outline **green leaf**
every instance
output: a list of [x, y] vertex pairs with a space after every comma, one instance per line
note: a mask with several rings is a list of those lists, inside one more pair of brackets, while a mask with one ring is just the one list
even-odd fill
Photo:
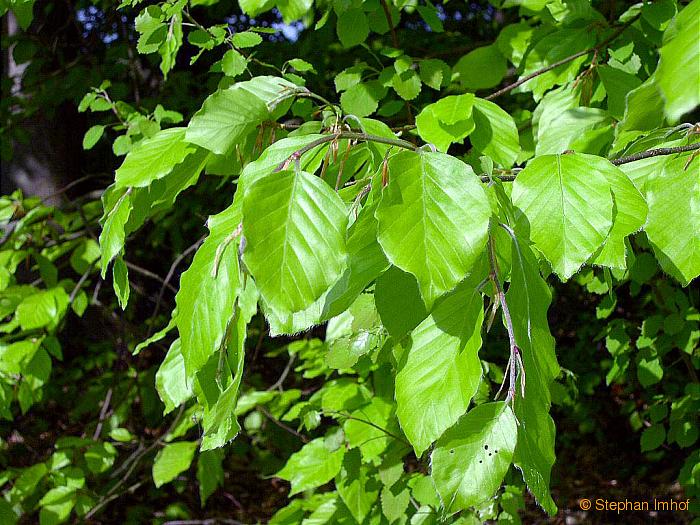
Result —
[[432, 477], [447, 513], [452, 514], [490, 499], [499, 487], [511, 463], [518, 436], [518, 427], [511, 408], [503, 402], [494, 402], [480, 405], [474, 408], [440, 439], [431, 455]]
[[83, 141], [83, 149], [87, 150], [92, 149], [102, 136], [105, 128], [105, 126], [101, 125], [95, 125], [88, 129], [84, 136]]
[[483, 300], [476, 286], [485, 273], [479, 272], [462, 282], [454, 292], [438, 302], [428, 318], [411, 332], [410, 339], [406, 344], [406, 353], [396, 377], [396, 391], [397, 415], [405, 434], [413, 446], [418, 457], [465, 413], [481, 381], [482, 371], [478, 351], [481, 346], [481, 327], [483, 320]]
[[22, 330], [32, 330], [46, 327], [47, 329], [51, 330], [56, 328], [61, 320], [67, 309], [69, 301], [69, 297], [63, 288], [58, 287], [51, 289], [38, 292], [23, 299], [16, 309], [16, 317]]
[[329, 366], [336, 369], [346, 369], [352, 367], [361, 356], [378, 347], [382, 340], [379, 316], [374, 305], [373, 295], [369, 294], [361, 294], [353, 304], [344, 312], [329, 321], [326, 330], [326, 343], [328, 347], [328, 353], [325, 360]]
[[130, 292], [130, 284], [128, 274], [128, 268], [122, 257], [117, 257], [114, 262], [113, 269], [113, 287], [120, 306], [124, 311], [128, 303]]
[[519, 468], [528, 487], [538, 503], [550, 515], [556, 514], [557, 508], [549, 492], [550, 471], [555, 459], [554, 447], [555, 437], [555, 425], [548, 412], [551, 404], [550, 385], [559, 373], [559, 368], [554, 351], [554, 341], [549, 331], [547, 312], [551, 299], [549, 287], [540, 275], [537, 261], [531, 249], [524, 243], [518, 240], [513, 242], [511, 276], [511, 283], [506, 296], [512, 318], [515, 340], [520, 349], [526, 374], [525, 398], [516, 395], [514, 411], [520, 423], [518, 439], [513, 462]]
[[289, 496], [320, 486], [328, 482], [336, 476], [340, 470], [345, 452], [343, 446], [332, 452], [325, 446], [323, 438], [317, 438], [304, 445], [302, 449], [291, 455], [284, 468], [278, 472], [277, 476], [290, 482], [292, 486]]
[[182, 17], [181, 13], [175, 13], [170, 19], [168, 23], [168, 29], [163, 42], [158, 51], [161, 56], [161, 61], [160, 68], [165, 80], [167, 80], [168, 72], [174, 67], [177, 54], [182, 44], [183, 33], [182, 32]]
[[641, 450], [643, 452], [654, 450], [663, 444], [666, 438], [666, 432], [663, 424], [654, 424], [643, 431], [640, 442]]
[[605, 66], [599, 66], [596, 70], [605, 88], [607, 96], [607, 109], [611, 116], [618, 120], [622, 120], [624, 116], [626, 99], [628, 93], [641, 85], [641, 82], [637, 76], [617, 68]]
[[323, 181], [306, 172], [283, 171], [260, 178], [249, 190], [243, 199], [243, 229], [247, 243], [244, 255], [244, 261], [254, 278], [259, 291], [265, 302], [279, 311], [295, 312], [306, 308], [319, 298], [338, 279], [345, 268], [346, 256], [345, 234], [347, 225], [347, 212], [344, 204], [335, 192]]
[[407, 508], [410, 502], [411, 494], [410, 490], [403, 485], [400, 484], [394, 487], [384, 486], [381, 492], [381, 505], [383, 514], [391, 524], [407, 515]]
[[361, 8], [351, 8], [339, 15], [337, 25], [337, 31], [338, 37], [343, 46], [347, 48], [355, 46], [364, 42], [369, 34], [369, 27], [367, 18]]
[[[562, 29], [549, 34], [537, 42], [527, 55], [524, 68], [521, 75], [521, 79], [536, 71], [550, 66], [572, 55], [589, 48], [595, 44], [595, 35], [585, 27], [573, 29]], [[522, 91], [532, 91], [535, 99], [539, 100], [546, 91], [555, 86], [567, 84], [575, 79], [582, 64], [589, 58], [586, 54], [575, 59], [558, 66], [526, 82], [518, 88]]]
[[246, 135], [268, 116], [268, 110], [264, 101], [242, 88], [237, 84], [230, 88], [217, 91], [206, 99], [202, 107], [192, 118], [187, 128], [185, 139], [189, 142], [196, 144], [213, 152], [221, 155], [225, 154]]
[[343, 429], [350, 449], [359, 448], [365, 462], [376, 462], [392, 443], [403, 447], [403, 443], [396, 443], [397, 439], [393, 436], [400, 435], [399, 425], [394, 413], [395, 404], [390, 400], [375, 395], [367, 405], [362, 406], [351, 413], [351, 417], [344, 422]]
[[156, 389], [160, 398], [165, 405], [164, 414], [168, 413], [192, 397], [192, 381], [188, 379], [185, 370], [184, 360], [181, 352], [180, 339], [176, 339], [171, 345], [155, 376]]
[[[573, 150], [577, 152], [597, 154], [608, 144], [612, 138], [611, 120], [605, 111], [596, 108], [576, 107], [551, 116], [554, 118], [546, 120], [542, 117], [539, 122], [535, 154], [539, 155], [563, 153], [567, 150]], [[608, 126], [607, 130], [603, 126]]]
[[492, 159], [503, 167], [511, 167], [520, 153], [518, 130], [512, 117], [497, 105], [484, 99], [475, 98], [472, 116], [475, 126], [470, 136], [470, 141], [476, 150]]
[[665, 271], [673, 276], [685, 286], [700, 274], [700, 231], [697, 226], [700, 222], [700, 178], [698, 174], [700, 167], [700, 157], [695, 155], [690, 162], [686, 156], [669, 157], [660, 173], [654, 173], [647, 182], [647, 200], [649, 207], [647, 222], [644, 228], [658, 260]]
[[233, 45], [237, 48], [249, 48], [254, 47], [258, 45], [263, 41], [262, 37], [258, 34], [252, 31], [245, 31], [234, 34], [232, 41]]
[[231, 77], [237, 77], [245, 71], [248, 63], [246, 58], [238, 52], [236, 50], [230, 49], [224, 55], [221, 61], [221, 68], [224, 74]]
[[231, 326], [227, 352], [229, 359], [229, 365], [232, 370], [233, 378], [223, 392], [221, 392], [214, 404], [207, 407], [203, 419], [203, 436], [201, 450], [204, 451], [222, 447], [235, 438], [241, 428], [236, 418], [239, 413], [237, 407], [243, 371], [245, 354], [246, 326], [255, 311], [255, 307], [257, 300], [257, 293], [250, 282], [243, 291], [235, 320], [231, 322]]
[[613, 195], [614, 207], [613, 225], [601, 249], [594, 257], [591, 262], [593, 264], [622, 269], [626, 268], [626, 259], [627, 251], [625, 240], [628, 236], [640, 230], [646, 221], [647, 213], [647, 203], [640, 192], [622, 170], [617, 168], [604, 170]]
[[694, 0], [681, 10], [664, 34], [664, 44], [659, 51], [660, 57], [659, 64], [655, 75], [657, 84], [665, 101], [664, 112], [668, 119], [675, 122], [683, 115], [700, 105], [700, 76], [698, 72], [698, 63], [700, 63], [700, 0]]
[[110, 431], [109, 436], [114, 440], [120, 442], [127, 442], [131, 441], [134, 437], [126, 428], [115, 428]]
[[395, 266], [391, 266], [377, 278], [375, 286], [375, 301], [382, 323], [391, 336], [397, 340], [413, 329], [428, 316], [428, 312], [421, 297], [417, 281], [414, 276], [401, 270]]
[[475, 97], [471, 94], [445, 97], [435, 103], [426, 106], [416, 118], [416, 126], [421, 137], [427, 142], [432, 143], [441, 151], [445, 153], [451, 143], [459, 143], [475, 129], [475, 123], [472, 117], [472, 113]]
[[182, 274], [179, 291], [176, 296], [176, 303], [178, 312], [177, 323], [181, 341], [181, 349], [187, 376], [191, 378], [223, 344], [227, 324], [234, 314], [234, 304], [241, 286], [239, 272], [238, 252], [237, 248], [240, 237], [232, 238], [241, 221], [240, 213], [231, 206], [222, 212], [209, 218], [208, 223], [210, 234], [198, 250], [188, 270]]
[[198, 149], [185, 141], [186, 128], [170, 128], [159, 132], [151, 138], [145, 139], [138, 143], [129, 153], [115, 175], [116, 188], [137, 187], [146, 187], [155, 180], [165, 177], [176, 165], [181, 163], [189, 155]]
[[453, 72], [457, 77], [458, 82], [465, 88], [469, 90], [475, 90], [491, 88], [497, 86], [503, 78], [507, 70], [507, 64], [505, 59], [496, 45], [490, 45], [475, 49], [462, 57], [460, 59], [453, 68]]
[[414, 70], [409, 68], [401, 72], [398, 72], [393, 75], [391, 82], [392, 87], [399, 96], [406, 101], [415, 99], [421, 91], [421, 82], [419, 76]]
[[197, 464], [197, 478], [199, 485], [199, 490], [201, 506], [204, 507], [208, 498], [219, 487], [223, 486], [224, 482], [224, 471], [222, 467], [222, 462], [224, 455], [221, 450], [211, 450], [200, 453]]
[[102, 199], [105, 210], [104, 218], [101, 222], [102, 228], [99, 239], [102, 254], [101, 259], [101, 275], [104, 280], [109, 263], [116, 255], [122, 251], [125, 240], [125, 226], [128, 220], [132, 210], [132, 204], [129, 190], [122, 192], [114, 204], [110, 208], [109, 203], [110, 192], [109, 188], [104, 194]]
[[389, 260], [396, 266], [416, 276], [426, 305], [430, 307], [436, 298], [450, 290], [465, 277], [483, 249], [486, 239], [490, 209], [484, 190], [470, 167], [455, 158], [439, 153], [424, 153], [402, 152], [392, 157], [388, 164], [389, 184], [384, 190], [376, 214], [378, 222], [378, 240]]
[[352, 86], [342, 94], [340, 98], [341, 106], [344, 112], [360, 117], [364, 117], [370, 115], [376, 111], [380, 100], [386, 95], [386, 88], [376, 81], [361, 82]]
[[607, 173], [614, 172], [611, 176], [617, 176], [616, 168], [603, 158], [582, 154], [566, 154], [562, 155], [546, 155], [534, 158], [518, 176], [514, 183], [512, 195], [513, 204], [519, 211], [518, 222], [519, 230], [529, 236], [537, 247], [550, 262], [555, 272], [564, 280], [570, 278], [604, 242], [611, 228], [613, 220], [613, 200]]
[[335, 482], [338, 493], [357, 523], [362, 523], [373, 507], [379, 496], [380, 485], [376, 479], [370, 475], [366, 466], [362, 464], [361, 455], [359, 449], [352, 449], [345, 454], [340, 471], [337, 475]]
[[156, 489], [172, 481], [181, 473], [188, 470], [193, 459], [195, 451], [197, 447], [197, 442], [193, 441], [183, 441], [169, 444], [168, 444], [157, 453], [152, 469], [152, 475]]
[[277, 7], [282, 15], [284, 23], [288, 24], [303, 17], [311, 8], [313, 4], [313, 0], [276, 0]]
[[419, 67], [419, 75], [422, 82], [435, 90], [440, 90], [443, 84], [449, 83], [451, 72], [450, 68], [446, 63], [441, 60], [435, 59], [420, 60]]
[[338, 315], [351, 305], [360, 293], [388, 268], [389, 264], [377, 240], [377, 222], [374, 215], [377, 203], [375, 202], [361, 210], [357, 218], [348, 231], [347, 240], [348, 261], [347, 268], [341, 277], [326, 294], [323, 301], [323, 318]]
[[58, 486], [48, 491], [39, 502], [40, 509], [39, 520], [40, 525], [52, 525], [65, 522], [68, 518], [76, 502], [76, 487]]

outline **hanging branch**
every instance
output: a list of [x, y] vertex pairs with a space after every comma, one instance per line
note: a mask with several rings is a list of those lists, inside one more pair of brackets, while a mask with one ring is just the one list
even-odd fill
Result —
[[495, 251], [495, 242], [494, 238], [490, 233], [488, 243], [488, 248], [490, 268], [489, 276], [494, 288], [494, 312], [501, 306], [509, 340], [510, 354], [504, 375], [503, 381], [495, 397], [499, 397], [507, 379], [509, 383], [508, 392], [505, 401], [507, 403], [513, 401], [515, 397], [516, 391], [517, 376], [520, 375], [521, 392], [521, 396], [525, 397], [525, 371], [520, 353], [520, 350], [516, 342], [512, 319], [503, 288], [498, 276], [498, 266]]

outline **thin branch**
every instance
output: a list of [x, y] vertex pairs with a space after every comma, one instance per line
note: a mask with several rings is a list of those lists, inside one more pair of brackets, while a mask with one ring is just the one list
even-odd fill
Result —
[[358, 132], [343, 131], [345, 132], [338, 132], [326, 135], [315, 140], [296, 151], [276, 168], [276, 172], [286, 169], [292, 161], [297, 161], [306, 153], [312, 150], [318, 146], [335, 140], [344, 139], [356, 140], [366, 142], [373, 142], [385, 144], [415, 151], [418, 149], [416, 145], [401, 139], [392, 139], [385, 137]]
[[265, 390], [270, 391], [281, 387], [291, 370], [291, 368], [296, 358], [296, 354], [291, 354], [290, 358], [285, 368], [280, 376], [277, 381]]
[[485, 97], [486, 100], [492, 100], [514, 89], [532, 79], [560, 66], [568, 63], [578, 58], [600, 50], [616, 39], [618, 37], [638, 19], [640, 15], [636, 15], [607, 38], [600, 43], [592, 47], [569, 56], [550, 65], [540, 69], [512, 83]]
[[309, 438], [285, 424], [280, 421], [271, 414], [266, 408], [260, 406], [256, 408], [265, 415], [272, 423], [293, 435], [299, 438], [303, 443], [307, 443], [310, 441]]
[[326, 411], [323, 413], [332, 414], [336, 414], [348, 420], [352, 420], [360, 422], [368, 425], [374, 428], [383, 432], [388, 436], [393, 438], [406, 444], [410, 447], [412, 446], [407, 440], [370, 421], [360, 418], [355, 417], [345, 413], [338, 411]]
[[520, 355], [520, 350], [516, 342], [512, 319], [504, 291], [498, 276], [498, 265], [495, 250], [495, 238], [490, 233], [488, 243], [488, 249], [490, 269], [489, 277], [495, 289], [495, 307], [501, 306], [509, 340], [510, 350], [510, 354], [503, 381], [496, 395], [498, 398], [506, 380], [506, 376], [508, 376], [509, 384], [508, 394], [506, 398], [506, 403], [513, 400], [515, 396], [515, 390], [517, 378], [517, 373], [520, 372], [521, 382], [521, 393], [524, 398], [525, 378], [525, 372]]
[[700, 142], [684, 146], [664, 148], [653, 149], [641, 152], [631, 155], [614, 159], [610, 161], [613, 165], [619, 166], [620, 165], [658, 156], [669, 155], [697, 150], [700, 150]]
[[381, 5], [385, 15], [387, 23], [389, 27], [391, 35], [392, 43], [394, 48], [399, 49], [399, 44], [396, 32], [394, 26], [389, 8], [387, 4], [386, 0], [380, 0]]
[[[157, 298], [154, 310], [151, 316], [151, 320], [154, 320], [158, 314], [165, 290], [168, 286], [172, 277], [173, 277], [175, 270], [179, 265], [187, 256], [198, 248], [206, 237], [205, 234], [185, 250], [173, 261], [160, 289]], [[149, 338], [152, 334], [153, 324], [151, 323], [148, 333]]]
[[167, 521], [162, 525], [216, 525], [220, 523], [224, 525], [246, 525], [241, 521], [236, 520], [229, 518], [207, 518], [202, 520], [175, 520]]
[[127, 267], [145, 276], [157, 281], [161, 283], [169, 289], [175, 294], [178, 290], [173, 286], [165, 282], [165, 280], [158, 275], [154, 273], [149, 270], [139, 266], [135, 264], [125, 260], [125, 263]]
[[101, 433], [103, 425], [111, 400], [113, 393], [113, 389], [109, 388], [106, 395], [101, 408], [97, 425], [95, 431], [93, 435], [93, 440], [96, 441], [99, 437]]

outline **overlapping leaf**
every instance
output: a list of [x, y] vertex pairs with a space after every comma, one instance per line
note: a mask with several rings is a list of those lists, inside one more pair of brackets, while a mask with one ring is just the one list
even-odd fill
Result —
[[464, 414], [481, 381], [482, 371], [478, 353], [481, 343], [481, 326], [483, 319], [483, 301], [480, 292], [475, 288], [483, 275], [475, 274], [459, 285], [455, 291], [437, 303], [430, 316], [413, 330], [407, 343], [404, 358], [396, 377], [396, 391], [397, 415], [405, 434], [414, 447], [418, 457]]
[[613, 224], [613, 200], [607, 173], [613, 172], [611, 176], [618, 177], [616, 168], [598, 157], [581, 154], [547, 155], [534, 158], [518, 176], [514, 184], [512, 196], [513, 203], [520, 213], [518, 220], [519, 230], [529, 237], [550, 262], [555, 272], [563, 279], [571, 277], [604, 242]]
[[404, 152], [392, 157], [389, 163], [389, 183], [383, 194], [376, 213], [378, 221], [378, 240], [389, 260], [396, 266], [416, 276], [425, 302], [429, 306], [441, 295], [452, 289], [467, 275], [476, 259], [483, 249], [486, 239], [490, 209], [484, 190], [471, 168], [455, 158], [439, 153], [422, 153]]
[[277, 311], [294, 312], [307, 308], [332, 286], [346, 267], [346, 240], [347, 214], [345, 206], [336, 193], [321, 180], [305, 172], [282, 171], [260, 178], [249, 190], [243, 201], [243, 229], [247, 243], [244, 255], [245, 264], [255, 279], [259, 292], [266, 303]]

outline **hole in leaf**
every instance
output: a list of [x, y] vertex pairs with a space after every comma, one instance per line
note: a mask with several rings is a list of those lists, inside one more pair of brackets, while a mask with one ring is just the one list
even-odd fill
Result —
[[488, 446], [486, 443], [484, 446], [485, 451], [486, 450], [488, 450]]
[[455, 450], [454, 452], [454, 449], [451, 449], [450, 452], [450, 454], [454, 454]]

